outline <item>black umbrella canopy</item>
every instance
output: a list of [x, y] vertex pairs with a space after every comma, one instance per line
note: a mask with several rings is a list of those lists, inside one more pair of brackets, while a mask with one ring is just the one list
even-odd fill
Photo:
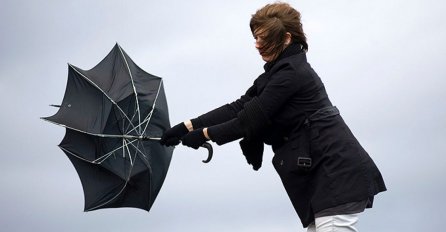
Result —
[[109, 54], [98, 64], [90, 70], [83, 70], [69, 64], [68, 81], [64, 97], [59, 109], [55, 115], [43, 119], [62, 126], [66, 128], [66, 134], [59, 146], [66, 154], [73, 164], [81, 180], [84, 190], [86, 211], [103, 208], [132, 207], [144, 209], [149, 211], [163, 183], [172, 157], [173, 147], [167, 147], [160, 145], [158, 141], [163, 132], [170, 127], [167, 104], [162, 79], [146, 72], [135, 64], [120, 46], [116, 44]]

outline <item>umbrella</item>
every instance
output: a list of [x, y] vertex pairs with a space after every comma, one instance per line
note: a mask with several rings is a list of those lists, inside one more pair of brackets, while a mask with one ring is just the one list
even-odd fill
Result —
[[[89, 211], [103, 208], [134, 207], [149, 211], [163, 183], [169, 167], [174, 147], [164, 147], [158, 141], [163, 132], [170, 127], [167, 103], [162, 79], [146, 72], [136, 65], [117, 43], [108, 55], [98, 64], [90, 70], [83, 70], [68, 63], [68, 80], [64, 97], [61, 105], [52, 105], [60, 108], [55, 115], [41, 119], [66, 127], [66, 134], [59, 146], [68, 157], [77, 171], [84, 190], [85, 204], [84, 211]], [[209, 161], [212, 154], [209, 149], [209, 157], [205, 162]]]

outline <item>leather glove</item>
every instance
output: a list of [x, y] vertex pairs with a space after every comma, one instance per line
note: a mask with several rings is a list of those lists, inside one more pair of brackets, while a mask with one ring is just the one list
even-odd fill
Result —
[[248, 164], [252, 166], [255, 171], [259, 170], [262, 165], [263, 155], [264, 148], [263, 141], [259, 140], [252, 140], [242, 139], [239, 143], [243, 153], [246, 159]]
[[182, 144], [189, 147], [196, 149], [197, 149], [207, 141], [207, 140], [204, 134], [203, 129], [199, 129], [190, 132], [185, 136], [182, 139]]
[[187, 128], [183, 122], [182, 122], [169, 129], [165, 131], [161, 138], [160, 142], [162, 145], [169, 146], [174, 146], [179, 144], [182, 137], [188, 133], [189, 132]]

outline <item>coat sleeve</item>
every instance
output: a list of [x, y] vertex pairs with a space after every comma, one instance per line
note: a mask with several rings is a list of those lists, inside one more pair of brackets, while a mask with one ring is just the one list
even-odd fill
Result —
[[210, 111], [191, 120], [194, 128], [196, 129], [199, 128], [208, 127], [226, 122], [231, 120], [237, 117], [238, 112], [242, 110], [245, 103], [250, 101], [256, 90], [256, 86], [254, 85], [247, 90], [245, 94], [235, 101], [231, 103], [222, 106]]
[[272, 74], [265, 87], [259, 96], [253, 98], [245, 104], [243, 109], [238, 114], [239, 125], [242, 127], [244, 136], [248, 139], [256, 139], [256, 137], [263, 136], [267, 128], [271, 126], [271, 122], [276, 114], [276, 113], [281, 111], [283, 107], [296, 92], [300, 89], [299, 76], [295, 70], [288, 64], [285, 64], [280, 67], [279, 71]]
[[245, 101], [234, 118], [221, 124], [217, 124], [209, 128], [208, 131], [210, 138], [219, 145], [226, 143], [245, 137], [249, 138], [261, 135], [262, 131], [269, 125], [269, 123], [276, 113], [280, 111], [283, 106], [299, 89], [298, 73], [288, 64], [285, 64], [280, 70], [273, 74], [263, 90], [259, 96], [250, 98], [249, 101]]
[[253, 97], [251, 100], [244, 104], [243, 109], [239, 111], [236, 117], [231, 120], [208, 128], [208, 133], [211, 139], [215, 142], [220, 145], [233, 141], [240, 138], [245, 137], [249, 140], [258, 140], [259, 137], [262, 138], [262, 133], [265, 126], [269, 124], [269, 120], [265, 116], [262, 110], [259, 102], [258, 97]]

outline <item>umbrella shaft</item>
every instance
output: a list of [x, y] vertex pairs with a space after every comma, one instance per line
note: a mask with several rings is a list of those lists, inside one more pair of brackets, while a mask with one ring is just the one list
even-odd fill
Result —
[[123, 136], [119, 136], [126, 139], [134, 139], [149, 140], [159, 140], [162, 138], [152, 137], [139, 136], [127, 135], [121, 135]]

